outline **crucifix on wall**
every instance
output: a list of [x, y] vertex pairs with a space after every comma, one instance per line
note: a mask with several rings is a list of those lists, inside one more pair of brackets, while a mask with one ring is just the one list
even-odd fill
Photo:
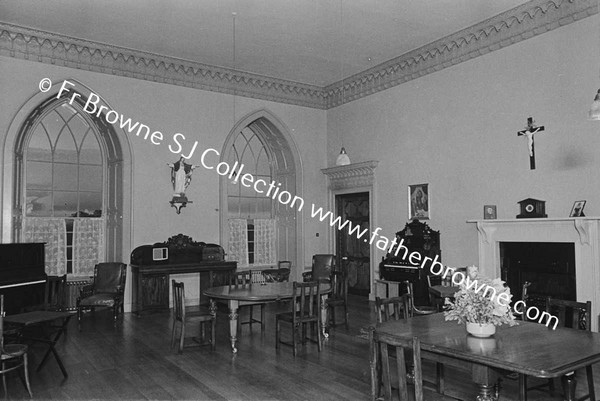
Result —
[[535, 155], [534, 134], [539, 132], [544, 131], [544, 126], [535, 126], [534, 121], [532, 117], [528, 117], [527, 121], [527, 125], [525, 129], [517, 132], [517, 136], [526, 136], [528, 143], [528, 147], [530, 159], [530, 169], [535, 169]]

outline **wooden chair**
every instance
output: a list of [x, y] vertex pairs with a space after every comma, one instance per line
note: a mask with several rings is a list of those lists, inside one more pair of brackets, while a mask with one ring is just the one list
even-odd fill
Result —
[[24, 377], [24, 382], [30, 397], [32, 397], [32, 392], [30, 386], [28, 374], [28, 360], [27, 358], [28, 346], [21, 344], [4, 344], [4, 322], [3, 320], [5, 315], [4, 308], [4, 295], [0, 295], [0, 360], [1, 364], [0, 369], [0, 374], [2, 377], [5, 398], [8, 398], [6, 379], [6, 374], [9, 372], [23, 367]]
[[67, 275], [65, 274], [62, 276], [47, 276], [47, 279], [45, 285], [44, 306], [44, 310], [53, 311], [63, 311], [65, 307], [65, 293], [66, 289]]
[[[408, 322], [409, 312], [409, 298], [408, 294], [404, 294], [398, 297], [386, 298], [375, 297], [375, 308], [377, 320], [377, 323], [382, 323], [390, 320], [391, 319], [398, 320], [402, 319]], [[442, 363], [436, 362], [436, 379], [435, 383], [428, 383], [435, 387], [439, 393], [443, 394], [444, 390], [444, 366]], [[412, 370], [413, 368], [410, 364], [408, 367]]]
[[331, 289], [331, 293], [326, 301], [328, 314], [327, 321], [329, 326], [336, 326], [337, 324], [336, 313], [335, 315], [336, 308], [343, 308], [344, 312], [344, 323], [347, 329], [349, 328], [348, 311], [348, 274], [347, 269], [343, 268], [339, 270], [332, 271], [330, 277]]
[[392, 318], [396, 320], [404, 319], [406, 322], [408, 319], [408, 298], [407, 294], [403, 294], [401, 297], [384, 298], [376, 297], [375, 302], [375, 310], [378, 323], [386, 322]]
[[[249, 317], [247, 321], [238, 320], [239, 328], [242, 325], [248, 324], [251, 330], [254, 323], [260, 324], [262, 333], [265, 331], [265, 303], [258, 303], [254, 304], [250, 303], [244, 303], [244, 305], [240, 305], [238, 311], [239, 315], [241, 315], [241, 311], [245, 309], [249, 310]], [[230, 273], [230, 288], [240, 289], [249, 288], [252, 286], [253, 282], [254, 272], [250, 270], [245, 271], [241, 271]], [[254, 306], [260, 306], [260, 320], [254, 318]]]
[[[171, 347], [175, 346], [176, 330], [178, 325], [180, 326], [179, 335], [179, 340], [178, 353], [181, 354], [184, 347], [188, 347], [192, 345], [185, 345], [185, 341], [186, 325], [193, 323], [200, 323], [200, 342], [195, 338], [192, 339], [199, 345], [211, 345], [211, 349], [215, 351], [216, 345], [216, 316], [212, 315], [208, 309], [204, 307], [199, 307], [199, 309], [192, 311], [187, 311], [185, 304], [185, 296], [184, 283], [172, 280], [173, 306], [173, 319], [172, 332]], [[210, 341], [206, 342], [206, 330], [205, 323], [210, 322], [211, 327]]]
[[407, 296], [409, 307], [409, 316], [420, 315], [427, 315], [435, 313], [439, 313], [437, 307], [433, 306], [419, 306], [415, 305], [414, 298], [413, 283], [407, 280], [403, 282]]
[[312, 264], [311, 271], [302, 273], [303, 281], [307, 282], [311, 281], [328, 280], [330, 279], [331, 272], [335, 270], [335, 255], [331, 254], [317, 254], [312, 256]]
[[[453, 400], [423, 387], [420, 340], [416, 337], [406, 339], [379, 333], [371, 326], [369, 330], [370, 346], [371, 400], [390, 400], [397, 399], [401, 400], [430, 401]], [[413, 391], [409, 398], [406, 365], [407, 367], [406, 355], [412, 355], [411, 363], [414, 368]], [[391, 349], [395, 354], [396, 364], [390, 364]], [[397, 398], [392, 392], [392, 381], [397, 392]], [[380, 393], [383, 388], [383, 394]]]
[[[429, 297], [431, 305], [435, 306], [438, 311], [442, 311], [445, 301], [445, 297], [438, 297], [433, 294], [429, 291]], [[426, 275], [428, 290], [433, 286], [440, 285], [442, 284], [442, 277], [438, 275]]]
[[[553, 299], [549, 296], [546, 301], [546, 312], [558, 318], [559, 326], [573, 329], [591, 331], [591, 301], [581, 302]], [[551, 394], [555, 393], [554, 379], [548, 379], [546, 383], [531, 387], [527, 387], [527, 375], [519, 375], [519, 386], [522, 400], [528, 390], [538, 390], [545, 391]], [[593, 369], [591, 364], [586, 369], [589, 393], [583, 397], [577, 398], [577, 401], [588, 400], [596, 401], [593, 378]], [[563, 395], [568, 399], [575, 400], [575, 389], [574, 372], [571, 372], [561, 377], [567, 386], [564, 386], [571, 395]]]
[[[296, 357], [299, 332], [301, 328], [301, 343], [305, 344], [307, 339], [317, 343], [319, 352], [322, 350], [322, 335], [320, 314], [321, 306], [321, 282], [293, 282], [293, 292], [290, 312], [280, 313], [276, 314], [276, 349], [280, 349], [280, 343], [292, 345], [293, 349], [293, 355]], [[292, 343], [281, 341], [281, 322], [287, 322], [291, 324], [292, 338]], [[308, 324], [315, 331], [317, 339], [307, 337], [307, 328]]]
[[99, 263], [95, 265], [94, 270], [93, 282], [83, 287], [80, 291], [80, 295], [77, 301], [77, 309], [78, 327], [81, 332], [81, 324], [82, 310], [86, 308], [91, 308], [93, 312], [97, 307], [108, 307], [113, 309], [113, 317], [115, 325], [118, 317], [119, 309], [123, 314], [123, 301], [126, 277], [126, 263], [110, 262], [108, 263]]

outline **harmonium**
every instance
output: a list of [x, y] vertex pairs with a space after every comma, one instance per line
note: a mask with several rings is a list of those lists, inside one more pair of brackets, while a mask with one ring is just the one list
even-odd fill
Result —
[[[413, 283], [414, 295], [416, 304], [421, 305], [427, 304], [429, 300], [427, 277], [429, 270], [430, 262], [426, 268], [421, 268], [421, 264], [414, 264], [409, 261], [409, 257], [404, 258], [404, 248], [397, 251], [395, 247], [381, 262], [379, 266], [380, 278], [387, 281], [396, 281], [400, 282], [407, 281]], [[421, 261], [428, 257], [432, 260], [436, 258], [441, 261], [440, 238], [439, 231], [432, 230], [427, 224], [415, 219], [405, 225], [404, 229], [396, 233], [396, 243], [401, 244], [408, 249], [407, 256], [416, 251], [421, 255]]]
[[132, 288], [133, 309], [138, 315], [151, 312], [165, 312], [169, 310], [169, 297], [170, 275], [190, 273], [198, 273], [200, 277], [199, 297], [200, 305], [209, 302], [203, 291], [207, 288], [227, 284], [229, 274], [237, 269], [237, 261], [225, 261], [225, 253], [220, 245], [194, 241], [191, 237], [182, 234], [178, 234], [163, 242], [139, 246], [131, 252]]

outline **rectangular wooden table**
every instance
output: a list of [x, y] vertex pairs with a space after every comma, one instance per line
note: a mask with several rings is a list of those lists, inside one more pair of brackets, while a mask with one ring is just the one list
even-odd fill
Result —
[[[465, 326], [454, 321], [445, 321], [442, 313], [410, 318], [408, 323], [401, 320], [387, 322], [377, 325], [376, 331], [404, 338], [420, 337], [423, 357], [432, 360], [446, 364], [468, 368], [472, 374], [472, 380], [480, 387], [479, 401], [493, 401], [492, 389], [497, 380], [498, 372], [508, 371], [541, 378], [553, 378], [560, 377], [574, 370], [585, 367], [589, 378], [592, 372], [592, 364], [600, 362], [600, 333], [563, 328], [552, 329], [537, 323], [519, 321], [519, 325], [511, 327], [505, 325], [498, 327], [495, 336], [488, 338], [477, 338], [466, 334]], [[594, 401], [593, 379], [588, 387]], [[526, 400], [526, 392], [520, 391], [520, 400]]]

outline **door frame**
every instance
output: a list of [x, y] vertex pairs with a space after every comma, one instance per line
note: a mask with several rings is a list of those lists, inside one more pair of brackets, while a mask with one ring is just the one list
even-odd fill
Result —
[[[378, 222], [375, 204], [377, 204], [376, 191], [375, 169], [379, 161], [366, 161], [368, 162], [357, 163], [344, 166], [339, 166], [323, 169], [322, 172], [329, 177], [328, 192], [328, 210], [337, 212], [335, 200], [337, 195], [342, 195], [367, 192], [369, 196], [369, 226], [372, 231]], [[370, 244], [370, 283], [369, 300], [375, 300], [375, 295], [374, 283], [376, 260], [376, 249], [375, 244]], [[328, 227], [328, 244], [330, 249], [336, 254], [336, 227]]]

